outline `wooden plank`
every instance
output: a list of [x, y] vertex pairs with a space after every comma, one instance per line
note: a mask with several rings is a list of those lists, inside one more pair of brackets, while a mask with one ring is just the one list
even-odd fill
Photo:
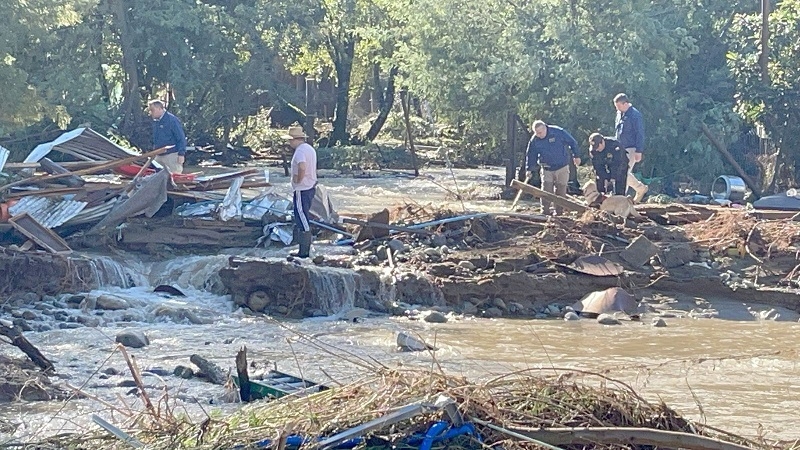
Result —
[[545, 191], [515, 179], [511, 181], [510, 187], [521, 190], [535, 197], [544, 199], [544, 200], [552, 202], [566, 209], [582, 213], [587, 211], [588, 207], [568, 199]]
[[6, 191], [12, 187], [28, 184], [36, 184], [42, 182], [48, 182], [57, 179], [73, 176], [90, 174], [94, 174], [106, 170], [115, 168], [138, 160], [158, 156], [174, 146], [166, 146], [141, 155], [135, 155], [130, 157], [112, 161], [92, 167], [72, 172], [68, 172], [56, 175], [48, 175], [28, 178], [4, 185], [0, 188], [0, 192]]
[[62, 238], [51, 230], [42, 225], [27, 213], [24, 213], [13, 218], [9, 219], [9, 223], [17, 230], [24, 235], [49, 252], [56, 254], [67, 254], [73, 251]]

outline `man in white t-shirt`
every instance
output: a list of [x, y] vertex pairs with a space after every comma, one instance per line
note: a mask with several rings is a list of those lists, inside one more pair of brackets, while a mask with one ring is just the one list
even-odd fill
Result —
[[315, 149], [305, 141], [306, 137], [302, 127], [298, 126], [289, 127], [287, 134], [281, 137], [295, 150], [291, 161], [291, 184], [293, 191], [294, 217], [294, 236], [299, 245], [299, 252], [292, 255], [301, 258], [308, 258], [312, 241], [308, 212], [309, 212], [316, 192], [317, 176], [317, 157]]

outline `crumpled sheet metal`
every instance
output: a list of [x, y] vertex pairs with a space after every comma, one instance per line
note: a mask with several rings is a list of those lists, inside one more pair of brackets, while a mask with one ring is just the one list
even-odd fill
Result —
[[53, 141], [41, 144], [34, 148], [24, 161], [26, 163], [38, 162], [53, 150], [73, 156], [80, 160], [87, 161], [107, 161], [126, 158], [137, 154], [116, 144], [100, 134], [89, 128], [78, 128], [62, 134]]
[[268, 213], [279, 216], [287, 215], [291, 215], [293, 207], [291, 201], [272, 192], [268, 192], [258, 196], [246, 204], [242, 208], [242, 218], [249, 220], [261, 220], [264, 215]]
[[9, 208], [9, 214], [13, 217], [19, 216], [26, 213], [46, 228], [51, 229], [62, 225], [83, 211], [87, 204], [86, 202], [74, 201], [61, 198], [53, 198], [33, 196], [23, 197], [15, 204]]
[[314, 216], [320, 219], [320, 221], [325, 223], [334, 224], [339, 222], [339, 216], [336, 212], [332, 201], [326, 188], [322, 185], [318, 184], [316, 187], [315, 197], [312, 201], [312, 205], [309, 212]]
[[578, 272], [599, 277], [610, 276], [617, 276], [623, 273], [624, 269], [621, 265], [615, 263], [599, 255], [586, 255], [578, 258], [571, 264], [568, 267]]
[[224, 198], [217, 211], [220, 221], [227, 221], [242, 216], [242, 200], [241, 187], [244, 181], [244, 177], [237, 177], [232, 182]]
[[152, 175], [142, 178], [137, 184], [135, 189], [129, 194], [128, 198], [124, 199], [120, 202], [96, 225], [90, 231], [90, 233], [99, 233], [123, 223], [126, 219], [143, 214], [148, 217], [152, 217], [161, 207], [167, 200], [167, 191], [170, 178], [170, 173], [164, 169]]

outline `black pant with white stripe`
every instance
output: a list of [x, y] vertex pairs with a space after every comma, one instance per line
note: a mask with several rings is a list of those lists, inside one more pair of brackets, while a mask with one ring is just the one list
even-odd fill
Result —
[[309, 189], [301, 191], [295, 191], [293, 196], [294, 212], [294, 227], [302, 231], [310, 232], [310, 225], [308, 212], [310, 211], [313, 199], [317, 188], [313, 187]]

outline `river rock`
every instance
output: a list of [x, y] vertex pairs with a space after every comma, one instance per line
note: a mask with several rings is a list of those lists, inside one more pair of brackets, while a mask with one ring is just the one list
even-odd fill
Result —
[[36, 320], [38, 317], [38, 315], [32, 311], [28, 310], [24, 311], [23, 310], [21, 317], [26, 320]]
[[659, 328], [662, 327], [667, 327], [667, 323], [661, 318], [654, 318], [652, 322], [652, 326], [655, 327]]
[[444, 263], [434, 264], [429, 265], [427, 270], [430, 274], [436, 277], [448, 277], [456, 273], [456, 266], [448, 261]]
[[428, 256], [433, 257], [437, 257], [441, 256], [440, 250], [436, 248], [426, 248], [423, 253]]
[[17, 318], [12, 321], [12, 323], [22, 331], [25, 332], [33, 331], [33, 329], [24, 318]]
[[430, 323], [448, 323], [448, 318], [443, 313], [436, 311], [432, 311], [427, 315], [425, 316], [424, 321]]
[[384, 261], [388, 259], [388, 247], [383, 245], [380, 246], [376, 248], [375, 254], [380, 261]]
[[621, 324], [620, 320], [609, 314], [601, 314], [597, 317], [597, 321], [599, 324], [606, 325], [621, 325]]
[[174, 375], [181, 378], [186, 379], [190, 379], [194, 377], [194, 372], [191, 368], [179, 365], [174, 369], [173, 374]]
[[63, 323], [59, 323], [58, 328], [61, 329], [65, 330], [76, 329], [83, 327], [83, 325], [79, 323], [69, 322], [61, 322]]
[[468, 301], [465, 301], [462, 306], [462, 310], [461, 312], [465, 315], [476, 315], [478, 312], [478, 308], [472, 303]]
[[519, 314], [524, 312], [526, 307], [522, 304], [518, 302], [511, 302], [509, 303], [508, 304], [508, 311], [513, 314]]
[[436, 234], [432, 236], [431, 241], [431, 245], [435, 247], [439, 247], [444, 246], [447, 244], [447, 238], [444, 236], [440, 234]]
[[494, 298], [492, 302], [494, 306], [504, 311], [509, 309], [503, 299], [499, 298]]
[[567, 321], [575, 321], [580, 320], [580, 317], [575, 312], [571, 311], [568, 311], [564, 316], [564, 320]]
[[649, 262], [652, 257], [657, 255], [659, 251], [659, 248], [643, 235], [636, 238], [620, 253], [620, 257], [634, 267], [638, 268]]
[[96, 302], [96, 309], [111, 310], [121, 310], [130, 308], [130, 303], [125, 299], [118, 296], [108, 294], [104, 294], [97, 297]]
[[464, 260], [465, 261], [459, 261], [458, 266], [466, 270], [472, 271], [475, 270], [475, 266], [472, 262]]
[[248, 297], [247, 302], [247, 306], [252, 310], [258, 312], [263, 312], [270, 302], [270, 299], [266, 292], [258, 290], [251, 293]]
[[674, 268], [682, 266], [690, 262], [694, 257], [694, 251], [689, 244], [679, 244], [667, 247], [659, 257], [663, 266], [666, 268]]
[[117, 334], [115, 341], [121, 344], [126, 347], [133, 348], [142, 348], [150, 344], [148, 337], [143, 333], [139, 331], [133, 330], [126, 330]]
[[402, 253], [407, 250], [407, 248], [405, 244], [401, 241], [397, 239], [392, 239], [385, 245], [395, 253]]
[[126, 388], [137, 387], [136, 381], [132, 380], [123, 380], [117, 384], [117, 387]]
[[496, 307], [491, 307], [483, 311], [483, 316], [487, 318], [497, 318], [502, 317], [503, 313], [504, 312], [500, 309]]
[[23, 293], [22, 300], [23, 300], [25, 304], [30, 305], [35, 304], [35, 303], [40, 301], [42, 297], [38, 294], [33, 292], [29, 292], [24, 294]]
[[112, 376], [120, 375], [121, 372], [118, 370], [112, 367], [109, 367], [101, 371], [102, 373], [107, 375]]
[[95, 328], [99, 326], [101, 322], [99, 318], [91, 316], [82, 316], [77, 316], [77, 322], [85, 326]]
[[180, 323], [188, 321], [189, 323], [197, 325], [204, 324], [209, 324], [213, 323], [213, 320], [209, 318], [202, 318], [195, 312], [189, 309], [170, 306], [170, 305], [163, 304], [156, 307], [153, 313], [155, 317], [163, 317], [171, 319], [173, 322]]
[[318, 265], [322, 264], [325, 260], [325, 256], [323, 255], [317, 255], [312, 258], [312, 262], [317, 265]]
[[561, 309], [558, 305], [554, 304], [550, 304], [545, 308], [544, 313], [554, 317], [557, 317], [561, 315]]
[[86, 297], [87, 296], [81, 295], [64, 295], [61, 300], [69, 305], [80, 305]]
[[401, 351], [410, 352], [416, 351], [435, 350], [434, 347], [426, 343], [421, 339], [404, 332], [399, 332], [397, 336], [396, 343], [398, 347]]

